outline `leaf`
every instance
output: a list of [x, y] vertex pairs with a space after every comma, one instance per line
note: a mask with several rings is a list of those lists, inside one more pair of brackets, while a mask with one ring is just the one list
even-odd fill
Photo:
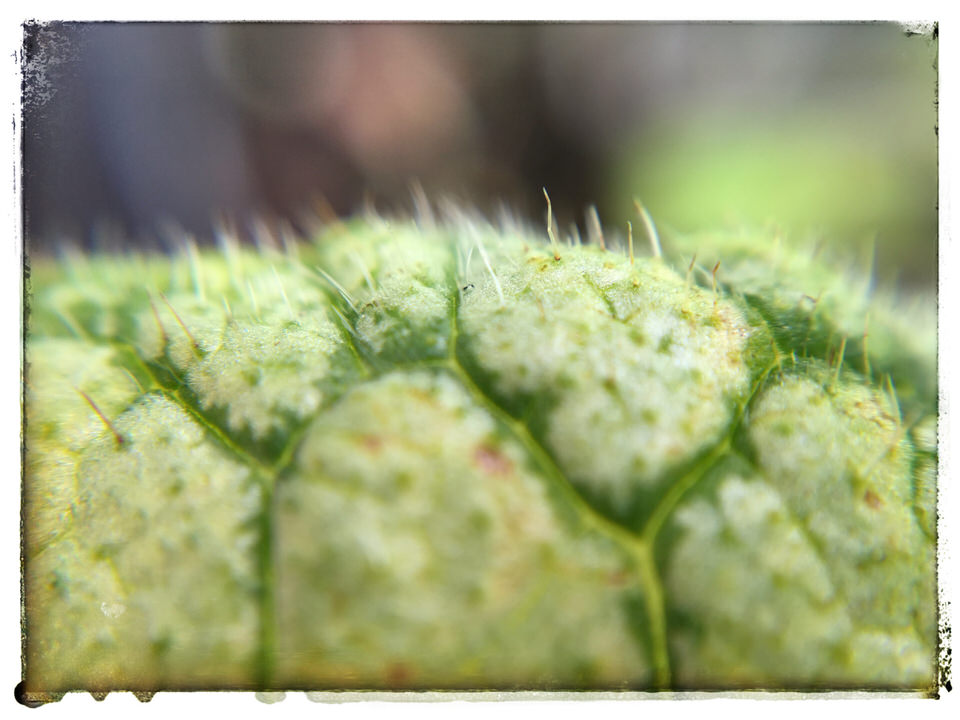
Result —
[[[358, 220], [284, 253], [234, 247], [169, 256], [89, 256], [68, 265], [37, 259], [32, 272], [27, 352], [24, 564], [27, 692], [237, 688], [665, 689], [882, 687], [931, 689], [936, 683], [936, 617], [930, 432], [914, 431], [892, 388], [910, 384], [910, 359], [885, 362], [888, 345], [877, 345], [871, 360], [890, 380], [860, 373], [828, 342], [813, 343], [799, 358], [779, 288], [734, 271], [716, 288], [699, 286], [658, 258], [635, 258], [594, 247], [549, 246], [541, 239], [464, 222], [427, 230], [403, 223]], [[839, 328], [847, 298], [838, 290], [821, 308], [823, 322]], [[909, 396], [909, 412], [936, 416], [928, 393]], [[797, 283], [817, 278], [815, 265], [804, 266]], [[926, 360], [934, 348], [918, 343], [915, 356]]]

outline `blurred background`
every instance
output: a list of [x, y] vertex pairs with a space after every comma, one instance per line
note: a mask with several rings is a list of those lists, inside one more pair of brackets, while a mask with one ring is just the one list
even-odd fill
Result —
[[218, 219], [226, 217], [246, 237], [283, 224], [302, 229], [311, 212], [350, 216], [368, 202], [384, 213], [412, 211], [411, 182], [417, 181], [431, 198], [450, 197], [493, 216], [501, 205], [538, 224], [545, 214], [541, 187], [548, 188], [562, 230], [576, 224], [584, 231], [584, 210], [595, 203], [605, 226], [624, 228], [636, 196], [647, 206], [662, 234], [761, 226], [789, 237], [875, 253], [878, 276], [910, 287], [931, 288], [937, 273], [937, 58], [935, 37], [888, 24], [130, 24], [86, 23], [25, 26], [23, 111], [24, 225], [27, 252], [46, 253], [65, 241], [91, 248], [135, 245], [162, 248], [184, 229], [202, 243], [214, 242]]

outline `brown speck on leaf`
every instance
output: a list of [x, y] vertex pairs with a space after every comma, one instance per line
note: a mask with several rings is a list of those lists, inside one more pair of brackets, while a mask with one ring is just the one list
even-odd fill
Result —
[[382, 448], [383, 442], [380, 437], [373, 435], [364, 435], [361, 439], [361, 443], [365, 449], [372, 453], [378, 453]]
[[865, 503], [873, 509], [879, 509], [883, 504], [882, 500], [873, 491], [868, 489], [865, 493], [863, 498]]
[[477, 465], [485, 472], [492, 475], [501, 474], [507, 474], [512, 471], [512, 464], [510, 460], [497, 449], [488, 445], [479, 445], [474, 454], [474, 459]]
[[401, 687], [407, 685], [410, 681], [412, 677], [412, 672], [407, 664], [400, 662], [394, 662], [389, 665], [386, 670], [386, 680], [389, 687]]
[[607, 584], [612, 587], [621, 587], [625, 585], [629, 577], [628, 573], [624, 570], [621, 569], [608, 575]]

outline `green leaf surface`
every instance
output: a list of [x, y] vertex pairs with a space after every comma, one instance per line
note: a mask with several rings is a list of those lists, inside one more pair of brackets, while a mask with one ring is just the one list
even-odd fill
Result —
[[[32, 263], [27, 345], [24, 568], [26, 683], [28, 693], [205, 688], [282, 689], [586, 689], [871, 688], [932, 690], [936, 684], [936, 469], [935, 342], [925, 334], [901, 343], [902, 326], [882, 297], [866, 295], [811, 256], [767, 265], [764, 245], [690, 238], [724, 264], [719, 284], [678, 262], [575, 244], [553, 246], [516, 227], [497, 229], [465, 219], [435, 228], [371, 218], [329, 228], [313, 240], [278, 251], [225, 244], [219, 251], [189, 249], [179, 256], [85, 256]], [[845, 341], [869, 313], [869, 335]]]

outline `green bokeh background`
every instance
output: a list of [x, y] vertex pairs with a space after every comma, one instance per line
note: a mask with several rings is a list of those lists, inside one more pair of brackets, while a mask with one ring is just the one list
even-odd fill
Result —
[[739, 105], [720, 98], [691, 100], [683, 113], [674, 106], [632, 137], [625, 152], [611, 161], [609, 198], [619, 195], [616, 214], [627, 219], [632, 211], [630, 199], [622, 197], [623, 188], [631, 188], [667, 234], [765, 227], [790, 242], [813, 242], [873, 264], [878, 280], [923, 291], [934, 287], [937, 268], [937, 171], [936, 42], [933, 36], [915, 37], [892, 25], [850, 27], [873, 43], [872, 63], [866, 69], [848, 66], [856, 61], [856, 53], [832, 47], [834, 71], [863, 72], [860, 84], [844, 86], [840, 77], [829, 73], [811, 80], [813, 89], [804, 103], [776, 105], [763, 100]]

